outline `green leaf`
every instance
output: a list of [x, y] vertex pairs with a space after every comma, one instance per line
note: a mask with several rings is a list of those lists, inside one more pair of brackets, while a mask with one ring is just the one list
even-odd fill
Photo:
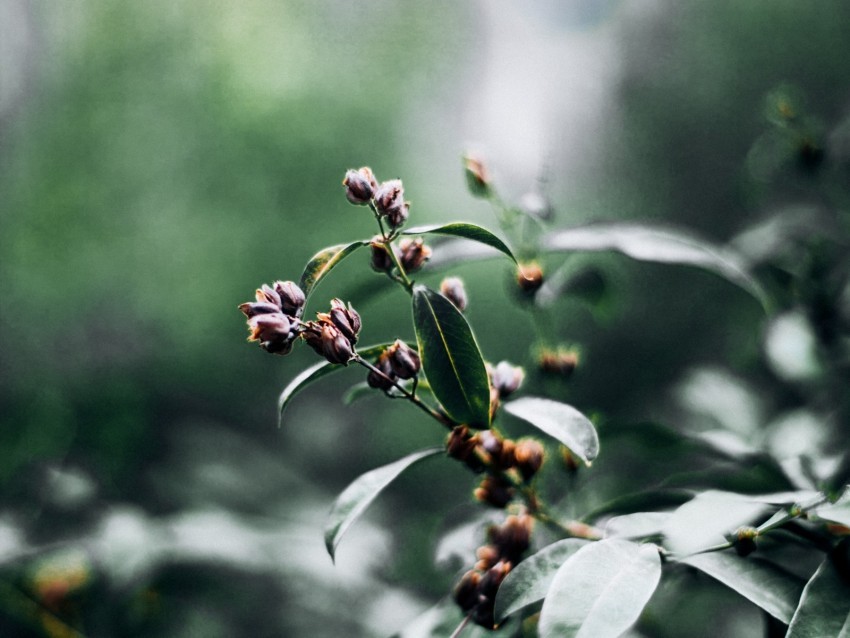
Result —
[[774, 564], [754, 556], [743, 558], [731, 551], [698, 554], [683, 558], [681, 562], [696, 568], [727, 586], [785, 624], [790, 623], [805, 583], [793, 574]]
[[850, 486], [847, 486], [840, 498], [834, 503], [821, 506], [814, 510], [814, 514], [820, 519], [826, 521], [850, 527]]
[[770, 307], [770, 302], [762, 287], [749, 273], [741, 256], [724, 247], [715, 245], [686, 232], [648, 225], [624, 223], [596, 224], [553, 232], [544, 239], [544, 249], [555, 251], [604, 251], [613, 250], [640, 261], [697, 266], [721, 276], [753, 295], [766, 310]]
[[375, 396], [376, 394], [375, 389], [368, 385], [368, 383], [364, 381], [351, 386], [345, 393], [342, 398], [342, 402], [346, 405], [350, 405], [356, 401], [369, 396]]
[[444, 447], [432, 447], [412, 453], [394, 462], [370, 471], [362, 475], [349, 485], [337, 498], [326, 522], [324, 534], [326, 548], [332, 559], [343, 535], [378, 495], [384, 489], [405, 470], [421, 460], [444, 452]]
[[636, 621], [658, 585], [661, 574], [661, 562], [657, 546], [650, 544], [641, 545], [620, 539], [610, 539], [592, 543], [578, 550], [557, 572], [544, 601], [539, 624], [540, 638], [614, 638], [621, 635]]
[[485, 364], [473, 334], [466, 320], [453, 304], [440, 294], [423, 286], [414, 287], [412, 300], [414, 324], [422, 366], [434, 396], [450, 416], [456, 421], [480, 428], [489, 428], [490, 389]]
[[844, 552], [844, 560], [847, 561], [847, 553], [850, 548], [850, 541], [844, 540], [833, 551], [822, 563], [804, 588], [799, 604], [790, 623], [787, 638], [823, 638], [827, 637], [846, 638], [850, 637], [850, 582], [840, 572], [835, 563], [835, 559], [840, 552]]
[[516, 258], [506, 244], [489, 230], [471, 223], [461, 222], [453, 222], [442, 225], [424, 225], [405, 230], [402, 234], [409, 235], [436, 234], [454, 236], [478, 242], [500, 251], [516, 263]]
[[576, 552], [589, 542], [581, 539], [566, 539], [551, 544], [519, 563], [514, 569], [510, 571], [498, 590], [495, 602], [495, 617], [498, 622], [522, 608], [544, 599], [559, 568]]
[[370, 243], [365, 240], [360, 240], [347, 244], [341, 244], [328, 247], [315, 254], [306, 265], [301, 277], [299, 285], [307, 297], [321, 280], [337, 265], [344, 259], [361, 247]]
[[605, 524], [605, 538], [617, 538], [638, 539], [658, 536], [672, 514], [668, 512], [637, 512], [613, 517]]
[[531, 397], [524, 397], [504, 404], [503, 409], [514, 416], [524, 420], [559, 441], [589, 466], [599, 452], [599, 440], [594, 426], [582, 413], [569, 405], [548, 399]]
[[[285, 387], [278, 399], [278, 428], [282, 425], [284, 411], [295, 395], [307, 386], [331, 373], [346, 367], [342, 365], [325, 362], [319, 362], [301, 372]], [[385, 343], [358, 349], [360, 356], [367, 359], [377, 355], [391, 344]]]

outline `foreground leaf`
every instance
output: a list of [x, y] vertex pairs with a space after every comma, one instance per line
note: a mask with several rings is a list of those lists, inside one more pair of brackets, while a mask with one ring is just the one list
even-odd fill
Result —
[[[327, 362], [319, 362], [301, 372], [285, 387], [278, 399], [278, 427], [282, 426], [284, 410], [296, 394], [314, 382], [326, 376], [331, 373], [346, 367], [340, 364], [334, 364]], [[358, 350], [359, 355], [367, 359], [376, 356], [391, 344], [387, 343], [367, 347]]]
[[489, 230], [471, 223], [461, 222], [454, 222], [442, 225], [428, 225], [416, 227], [405, 230], [402, 234], [408, 235], [437, 234], [454, 236], [475, 241], [500, 251], [516, 263], [516, 258], [506, 244]]
[[805, 583], [796, 576], [774, 564], [755, 557], [743, 558], [730, 551], [699, 554], [687, 557], [679, 561], [698, 569], [735, 591], [774, 617], [786, 624], [790, 623]]
[[326, 523], [324, 535], [326, 548], [332, 559], [343, 535], [365, 510], [378, 494], [405, 470], [421, 460], [445, 452], [443, 447], [433, 447], [415, 452], [396, 461], [363, 474], [347, 487], [338, 497], [333, 506]]
[[540, 638], [614, 638], [619, 636], [635, 623], [658, 585], [661, 574], [661, 562], [657, 546], [650, 544], [641, 545], [620, 539], [610, 539], [592, 543], [578, 550], [557, 572], [544, 601], [539, 624]]
[[672, 514], [671, 512], [637, 512], [613, 517], [605, 524], [605, 538], [617, 538], [638, 539], [658, 536]]
[[747, 272], [742, 258], [728, 249], [718, 246], [685, 232], [647, 225], [624, 223], [596, 224], [553, 232], [544, 241], [544, 249], [559, 251], [616, 251], [637, 260], [650, 262], [691, 265], [710, 271], [723, 277], [754, 296], [765, 309], [769, 307], [768, 298], [759, 283]]
[[848, 638], [850, 634], [850, 583], [839, 571], [835, 563], [835, 557], [840, 552], [844, 552], [844, 560], [847, 561], [847, 554], [850, 549], [850, 541], [845, 540], [834, 549], [832, 554], [825, 559], [805, 587], [798, 607], [790, 623], [787, 638], [820, 638], [827, 637]]
[[525, 397], [504, 404], [503, 409], [514, 416], [524, 420], [560, 442], [589, 466], [599, 452], [599, 441], [595, 427], [583, 414], [570, 405], [543, 398]]
[[336, 266], [344, 259], [361, 247], [366, 245], [370, 242], [363, 240], [359, 240], [348, 244], [341, 244], [328, 247], [320, 251], [309, 260], [301, 276], [299, 285], [307, 297], [321, 280]]
[[566, 560], [589, 542], [581, 539], [566, 539], [551, 544], [523, 561], [510, 571], [498, 590], [495, 602], [495, 617], [498, 622], [522, 608], [544, 599], [554, 578], [556, 573]]
[[481, 428], [489, 428], [489, 410], [490, 396], [489, 383], [484, 362], [472, 332], [466, 320], [454, 305], [440, 294], [423, 286], [416, 286], [413, 292], [413, 313], [416, 336], [423, 369], [435, 398], [455, 421]]

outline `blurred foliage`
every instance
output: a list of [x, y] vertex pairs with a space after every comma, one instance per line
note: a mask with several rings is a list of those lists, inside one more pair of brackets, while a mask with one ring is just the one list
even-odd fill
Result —
[[[365, 525], [351, 533], [363, 547], [342, 548], [336, 572], [321, 552], [321, 523], [331, 499], [352, 477], [436, 439], [405, 407], [367, 400], [346, 408], [335, 398], [361, 377], [351, 371], [319, 384], [292, 406], [287, 427], [276, 431], [274, 399], [287, 381], [311, 360], [303, 352], [282, 363], [247, 346], [238, 304], [262, 281], [293, 278], [318, 247], [372, 234], [370, 223], [345, 203], [339, 183], [346, 168], [370, 164], [380, 176], [404, 175], [417, 223], [483, 218], [483, 209], [466, 195], [459, 160], [468, 94], [480, 86], [481, 57], [500, 44], [487, 41], [483, 6], [452, 3], [249, 1], [138, 2], [8, 0], [0, 35], [14, 29], [20, 49], [3, 49], [3, 66], [25, 73], [18, 95], [0, 100], [0, 344], [1, 634], [26, 636], [74, 636], [57, 618], [85, 628], [86, 635], [168, 636], [361, 635], [389, 634], [448, 589], [454, 574], [435, 570], [431, 555], [449, 504], [458, 520], [471, 516], [468, 477], [457, 468], [403, 480], [385, 495], [388, 536]], [[559, 35], [582, 25], [617, 43], [613, 120], [594, 134], [598, 155], [587, 159], [585, 184], [559, 184], [559, 164], [549, 169], [559, 224], [590, 217], [668, 220], [723, 241], [799, 201], [836, 206], [836, 184], [847, 186], [847, 79], [850, 75], [850, 4], [835, 0], [807, 9], [792, 0], [683, 4], [668, 0], [643, 9], [636, 3], [583, 2], [584, 11], [541, 1], [527, 10]], [[702, 364], [721, 365], [750, 379], [749, 402], [762, 404], [749, 440], [788, 408], [821, 414], [821, 406], [795, 384], [782, 384], [760, 354], [761, 313], [751, 299], [712, 276], [605, 256], [591, 259], [606, 288], [595, 306], [560, 301], [557, 326], [562, 339], [582, 344], [582, 363], [569, 385], [535, 378], [548, 393], [604, 415], [611, 426], [595, 474], [577, 477], [576, 511], [695, 467], [678, 467], [654, 430], [645, 439], [617, 424], [657, 418], [683, 428], [695, 418], [676, 398], [688, 370]], [[470, 319], [486, 356], [528, 363], [525, 345], [513, 336], [524, 315], [506, 299], [510, 270], [475, 262], [457, 267], [470, 292]], [[54, 555], [44, 548], [82, 546], [89, 552], [86, 581], [55, 616], [33, 606], [35, 570]], [[813, 116], [798, 133], [825, 149], [825, 165], [846, 167], [823, 170], [759, 156], [781, 154], [796, 133], [778, 135], [772, 127], [775, 87], [785, 87]], [[362, 306], [365, 342], [383, 341], [410, 322], [405, 305], [393, 311], [394, 292]], [[658, 623], [651, 616], [638, 628], [646, 636], [700, 636], [704, 622]], [[358, 289], [366, 255], [322, 284], [327, 293]], [[830, 244], [805, 249], [794, 265], [813, 274], [837, 255]], [[725, 616], [724, 635], [754, 636], [751, 607]], [[735, 604], [710, 589], [712, 610]], [[658, 610], [680, 605], [666, 591]], [[198, 512], [224, 512], [221, 518], [191, 519]], [[409, 595], [398, 599], [388, 585], [405, 587]], [[783, 271], [764, 265], [781, 287]], [[211, 539], [232, 538], [222, 550]], [[122, 576], [119, 565], [139, 561]]]

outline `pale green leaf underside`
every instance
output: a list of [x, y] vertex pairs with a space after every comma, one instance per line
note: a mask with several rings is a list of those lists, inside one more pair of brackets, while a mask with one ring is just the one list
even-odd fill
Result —
[[827, 557], [804, 588], [799, 605], [790, 623], [787, 638], [822, 638], [827, 637], [850, 638], [850, 583], [840, 575], [831, 557]]
[[589, 466], [599, 452], [599, 442], [595, 427], [583, 414], [570, 405], [544, 398], [524, 397], [504, 404], [503, 410], [529, 423], [560, 442]]

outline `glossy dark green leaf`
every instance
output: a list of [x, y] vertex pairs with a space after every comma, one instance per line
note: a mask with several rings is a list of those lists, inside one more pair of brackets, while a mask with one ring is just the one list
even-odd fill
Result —
[[366, 245], [370, 242], [364, 240], [360, 240], [347, 244], [341, 244], [325, 248], [314, 255], [306, 265], [300, 280], [300, 287], [308, 297], [317, 284], [336, 266], [344, 259], [361, 247]]
[[568, 558], [589, 542], [581, 539], [566, 539], [551, 544], [519, 563], [507, 576], [498, 590], [495, 602], [495, 614], [497, 622], [524, 607], [544, 599], [558, 570]]
[[587, 465], [599, 454], [599, 441], [595, 427], [583, 414], [570, 405], [548, 399], [532, 397], [524, 397], [504, 404], [503, 409], [514, 416], [524, 420], [560, 442]]
[[372, 470], [362, 475], [349, 485], [337, 498], [326, 522], [324, 535], [326, 548], [332, 558], [344, 534], [378, 495], [384, 489], [405, 470], [421, 460], [444, 453], [444, 447], [434, 447], [415, 452], [387, 465]]
[[764, 308], [769, 308], [769, 301], [762, 287], [749, 273], [742, 258], [727, 248], [715, 245], [687, 232], [640, 224], [623, 223], [595, 224], [553, 232], [544, 239], [544, 249], [556, 251], [617, 251], [634, 259], [642, 261], [695, 266], [718, 274], [754, 296]]
[[448, 224], [438, 225], [424, 225], [405, 230], [402, 234], [411, 235], [436, 234], [454, 236], [478, 242], [495, 249], [506, 255], [516, 263], [516, 259], [510, 249], [501, 239], [485, 228], [467, 222], [453, 222]]
[[790, 623], [787, 638], [822, 638], [827, 637], [846, 638], [850, 637], [850, 581], [840, 573], [835, 563], [835, 553], [843, 552], [845, 562], [850, 548], [850, 541], [845, 540], [834, 549], [833, 554], [827, 557], [804, 588], [799, 604]]
[[692, 555], [679, 561], [698, 569], [735, 591], [783, 623], [788, 624], [793, 615], [805, 583], [800, 578], [776, 565], [755, 556], [743, 558], [731, 550]]
[[481, 428], [489, 428], [489, 406], [490, 398], [489, 383], [484, 362], [473, 334], [466, 320], [453, 304], [440, 294], [423, 286], [416, 286], [412, 298], [414, 325], [423, 369], [431, 388], [431, 392], [446, 411], [454, 420]]
[[[342, 369], [347, 366], [325, 362], [319, 362], [298, 374], [284, 389], [278, 399], [278, 428], [282, 425], [284, 411], [295, 395], [309, 385], [333, 372]], [[366, 359], [376, 356], [391, 344], [387, 343], [357, 349], [360, 356]]]
[[538, 629], [541, 638], [617, 638], [635, 623], [658, 585], [661, 574], [661, 562], [657, 546], [650, 544], [643, 545], [620, 539], [609, 539], [591, 543], [579, 549], [557, 572], [544, 601]]

